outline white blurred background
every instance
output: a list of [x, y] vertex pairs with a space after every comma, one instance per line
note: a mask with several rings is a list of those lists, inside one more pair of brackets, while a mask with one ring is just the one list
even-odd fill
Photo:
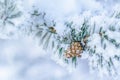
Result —
[[95, 74], [90, 74], [89, 72], [89, 68], [86, 60], [82, 60], [78, 63], [80, 63], [76, 69], [74, 71], [70, 72], [64, 67], [63, 67], [55, 62], [56, 61], [52, 60], [50, 55], [45, 53], [31, 38], [27, 37], [26, 38], [22, 38], [15, 40], [10, 40], [0, 39], [0, 80], [96, 80], [97, 78]]

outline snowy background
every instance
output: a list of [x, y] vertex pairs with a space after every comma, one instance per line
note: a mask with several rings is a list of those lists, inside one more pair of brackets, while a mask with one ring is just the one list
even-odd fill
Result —
[[0, 80], [74, 80], [72, 79], [79, 80], [95, 80], [97, 79], [95, 75], [96, 74], [90, 74], [89, 72], [89, 68], [86, 60], [81, 60], [79, 65], [77, 69], [72, 72], [70, 72], [63, 67], [58, 64], [53, 60], [51, 60], [50, 55], [46, 54], [43, 50], [31, 40], [27, 38], [28, 39], [16, 40], [8, 40], [0, 39], [0, 50], [1, 48], [0, 55]]
[[[51, 57], [50, 53], [48, 53], [44, 52], [38, 44], [31, 38], [22, 36], [16, 39], [5, 39], [6, 37], [2, 34], [0, 34], [0, 76], [0, 80], [111, 80], [111, 79], [104, 77], [105, 78], [101, 78], [95, 74], [98, 72], [91, 74], [89, 71], [89, 67], [87, 61], [88, 60], [80, 60], [79, 64], [76, 69], [71, 72], [64, 67], [59, 64], [56, 63]], [[19, 6], [23, 11], [24, 14], [27, 14], [27, 12], [31, 11], [32, 5], [36, 5], [40, 10], [41, 11], [48, 13], [48, 15], [52, 15], [49, 17], [52, 18], [59, 22], [60, 23], [62, 23], [66, 18], [77, 15], [84, 12], [85, 10], [86, 14], [87, 15], [91, 15], [89, 12], [95, 15], [103, 12], [107, 12], [112, 11], [110, 10], [116, 6], [113, 5], [119, 5], [120, 0], [22, 0], [22, 1]], [[16, 24], [19, 24], [20, 22], [17, 21]], [[60, 30], [62, 30], [62, 27], [59, 27]], [[21, 24], [23, 20], [21, 18], [21, 22]], [[27, 15], [23, 15], [26, 17], [27, 17]]]

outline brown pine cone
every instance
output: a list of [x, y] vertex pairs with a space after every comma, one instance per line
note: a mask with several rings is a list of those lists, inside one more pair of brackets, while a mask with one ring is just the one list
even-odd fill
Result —
[[72, 44], [71, 49], [71, 50], [75, 50], [75, 48]]
[[76, 42], [75, 41], [74, 46], [78, 46], [78, 42]]
[[49, 27], [50, 32], [55, 33], [56, 33], [56, 31], [54, 27]]
[[78, 50], [83, 50], [82, 46], [80, 46]]
[[76, 50], [78, 50], [80, 48], [76, 46], [75, 49]]
[[72, 50], [72, 54], [75, 54], [77, 52], [74, 50]]
[[81, 57], [81, 54], [83, 50], [82, 44], [81, 46], [80, 42], [73, 42], [69, 45], [71, 46], [67, 48], [65, 55], [66, 58], [79, 57]]

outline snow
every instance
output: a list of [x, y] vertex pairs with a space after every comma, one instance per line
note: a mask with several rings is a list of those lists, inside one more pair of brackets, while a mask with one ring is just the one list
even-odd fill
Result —
[[[83, 56], [79, 61], [77, 68], [73, 68], [73, 65], [68, 65], [64, 63], [64, 61], [54, 54], [50, 55], [52, 51], [50, 52], [46, 52], [38, 45], [37, 40], [31, 38], [34, 36], [30, 37], [23, 35], [26, 30], [22, 32], [19, 31], [18, 27], [22, 29], [27, 28], [32, 25], [26, 21], [33, 22], [34, 22], [35, 24], [43, 22], [39, 20], [40, 17], [34, 19], [28, 14], [30, 13], [36, 9], [37, 9], [41, 12], [45, 12], [47, 13], [46, 18], [49, 24], [51, 25], [52, 24], [48, 21], [55, 20], [57, 24], [55, 28], [59, 32], [57, 33], [62, 34], [65, 28], [64, 23], [64, 22], [68, 21], [69, 22], [73, 21], [76, 29], [82, 24], [85, 18], [89, 19], [90, 20], [89, 24], [91, 28], [92, 29], [93, 29], [93, 25], [95, 25], [95, 33], [93, 33], [91, 37], [90, 35], [88, 46], [89, 46], [93, 49], [95, 48], [98, 55], [102, 55], [105, 60], [108, 61], [110, 57], [113, 60], [115, 68], [116, 68], [119, 75], [120, 66], [119, 61], [118, 61], [112, 58], [116, 55], [119, 55], [120, 51], [120, 50], [116, 48], [109, 42], [105, 40], [103, 44], [107, 45], [106, 49], [103, 49], [103, 47], [101, 43], [101, 38], [99, 34], [99, 30], [102, 26], [104, 31], [105, 30], [106, 30], [106, 34], [111, 38], [116, 40], [116, 42], [120, 42], [119, 32], [120, 32], [119, 22], [119, 18], [115, 18], [116, 14], [120, 12], [119, 8], [119, 4], [120, 4], [118, 0], [18, 0], [18, 5], [19, 9], [23, 12], [23, 15], [18, 19], [13, 20], [16, 24], [16, 26], [7, 25], [4, 30], [1, 30], [0, 35], [0, 49], [1, 47], [0, 56], [0, 80], [74, 80], [72, 79], [79, 80], [97, 80], [95, 79], [104, 80], [114, 80], [115, 78], [110, 79], [108, 73], [107, 68], [108, 66], [104, 60], [103, 63], [104, 67], [101, 68], [98, 64], [99, 57], [95, 56], [97, 55], [90, 56], [85, 51], [83, 55]], [[109, 30], [109, 26], [111, 26], [112, 25], [116, 25], [115, 28], [117, 31], [113, 32]], [[111, 69], [111, 74], [115, 75], [114, 69]], [[113, 15], [111, 15], [115, 12], [117, 12]], [[96, 68], [95, 70], [91, 68]], [[1, 23], [3, 21], [1, 20], [0, 20]], [[93, 72], [94, 73], [90, 73], [88, 72]], [[0, 24], [0, 26], [4, 26], [2, 25]]]
[[[37, 79], [44, 80], [51, 80], [55, 79], [60, 80], [74, 80], [72, 79], [80, 80], [78, 79], [89, 80], [85, 78], [89, 76], [89, 79], [94, 80], [95, 80], [95, 76], [90, 74], [88, 71], [89, 70], [88, 68], [87, 61], [81, 60], [80, 63], [79, 67], [72, 72], [71, 73], [63, 67], [56, 63], [55, 61], [51, 60], [50, 55], [45, 53], [45, 55], [43, 50], [39, 50], [41, 49], [33, 40], [28, 37], [20, 39], [14, 40], [5, 40], [0, 39], [0, 49], [1, 47], [0, 56], [1, 56], [0, 59], [1, 64], [0, 65], [0, 79], [3, 80], [39, 80]], [[30, 40], [25, 40], [28, 39]]]

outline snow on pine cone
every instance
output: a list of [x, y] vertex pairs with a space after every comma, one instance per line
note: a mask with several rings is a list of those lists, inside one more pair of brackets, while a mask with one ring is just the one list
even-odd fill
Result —
[[73, 42], [70, 44], [70, 48], [69, 46], [65, 52], [65, 55], [63, 55], [67, 58], [80, 57], [81, 57], [81, 54], [83, 50], [83, 47], [81, 43], [79, 42]]

